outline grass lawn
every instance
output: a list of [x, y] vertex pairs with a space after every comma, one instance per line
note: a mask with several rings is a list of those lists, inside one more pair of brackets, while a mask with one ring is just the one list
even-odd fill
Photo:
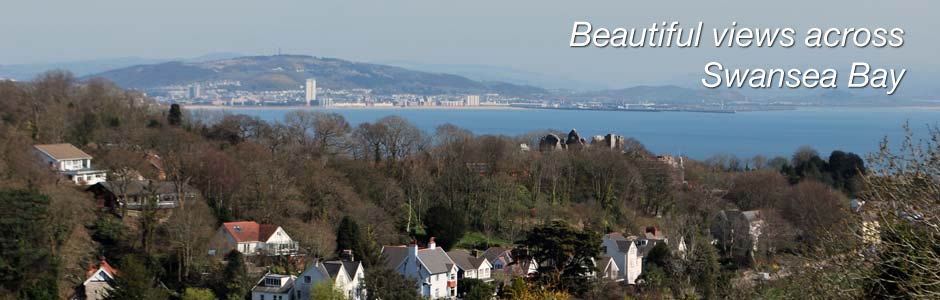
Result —
[[514, 244], [509, 241], [501, 239], [486, 236], [486, 235], [480, 232], [467, 232], [456, 245], [455, 248], [468, 249], [473, 249], [477, 246], [487, 244], [491, 246], [499, 245], [500, 246], [510, 246]]

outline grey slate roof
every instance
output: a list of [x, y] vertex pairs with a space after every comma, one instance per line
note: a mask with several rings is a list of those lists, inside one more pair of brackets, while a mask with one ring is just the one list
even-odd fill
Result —
[[[511, 253], [512, 248], [504, 247], [490, 247], [484, 252], [482, 256], [491, 262], [495, 260], [500, 256], [504, 254], [504, 253], [511, 252], [507, 256], [511, 259]], [[511, 260], [510, 262], [507, 263], [511, 263]]]
[[346, 269], [347, 274], [351, 279], [355, 277], [357, 272], [358, 272], [358, 269], [362, 267], [362, 265], [360, 261], [342, 261], [345, 271]]
[[339, 272], [344, 270], [343, 269], [343, 265], [341, 262], [337, 261], [329, 261], [323, 263], [324, 267], [327, 271], [328, 274], [330, 278], [335, 279], [337, 278]]
[[436, 248], [434, 249], [422, 249], [418, 251], [418, 257], [430, 272], [432, 274], [448, 272], [455, 264], [442, 248]]
[[[444, 273], [449, 272], [455, 264], [443, 249], [438, 247], [434, 249], [423, 248], [418, 250], [418, 259], [422, 264], [431, 274]], [[405, 246], [387, 246], [383, 248], [383, 255], [385, 256], [387, 266], [391, 269], [396, 269], [408, 256], [409, 247]]]
[[386, 246], [382, 248], [382, 253], [385, 259], [387, 267], [390, 269], [395, 270], [408, 255], [408, 248], [404, 246]]
[[630, 245], [634, 243], [633, 242], [629, 240], [617, 240], [616, 242], [618, 249], [619, 252], [623, 253], [627, 253], [629, 251]]
[[[478, 268], [480, 264], [481, 259], [485, 260], [485, 258], [478, 258], [474, 257], [466, 250], [458, 249], [446, 253], [460, 269], [465, 270], [470, 270]], [[476, 264], [473, 262], [477, 262]]]

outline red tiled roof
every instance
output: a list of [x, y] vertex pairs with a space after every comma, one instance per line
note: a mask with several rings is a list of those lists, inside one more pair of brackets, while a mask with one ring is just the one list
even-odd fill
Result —
[[252, 221], [240, 221], [238, 222], [229, 222], [223, 223], [223, 226], [230, 235], [238, 242], [256, 242], [267, 241], [277, 230], [280, 227], [275, 225], [262, 224]]
[[115, 275], [119, 272], [111, 266], [110, 265], [103, 256], [100, 258], [99, 267], [95, 269], [94, 265], [91, 265], [87, 273], [86, 274], [86, 278], [89, 278], [93, 276], [99, 269], [103, 269], [107, 272], [112, 276], [117, 276]]

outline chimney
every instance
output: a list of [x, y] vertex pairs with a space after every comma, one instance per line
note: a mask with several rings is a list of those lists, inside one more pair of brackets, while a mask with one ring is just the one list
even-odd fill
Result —
[[428, 245], [428, 248], [433, 250], [434, 249], [436, 248], [435, 238], [434, 237], [430, 237]]
[[479, 257], [479, 250], [475, 249], [474, 248], [471, 252], [471, 256], [475, 257]]
[[342, 251], [341, 258], [344, 261], [355, 261], [354, 256], [352, 250], [348, 249], [346, 249]]
[[412, 240], [412, 242], [410, 246], [409, 247], [409, 256], [412, 257], [417, 257], [418, 251], [418, 247], [417, 242], [416, 240]]
[[646, 233], [649, 233], [653, 236], [658, 238], [659, 237], [659, 233], [658, 229], [654, 226], [648, 226], [646, 229]]

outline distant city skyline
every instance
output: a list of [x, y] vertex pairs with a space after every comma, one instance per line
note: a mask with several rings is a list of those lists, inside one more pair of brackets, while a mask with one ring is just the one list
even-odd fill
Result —
[[[7, 42], [0, 44], [0, 65], [44, 63], [127, 57], [160, 58], [196, 57], [210, 53], [231, 52], [253, 55], [270, 55], [278, 52], [330, 57], [369, 62], [401, 61], [432, 65], [482, 65], [593, 82], [612, 88], [700, 79], [705, 62], [716, 60], [728, 65], [772, 67], [844, 67], [849, 62], [859, 60], [912, 69], [912, 81], [919, 71], [938, 70], [936, 53], [940, 53], [940, 36], [937, 4], [926, 1], [791, 1], [770, 12], [747, 1], [687, 2], [666, 6], [651, 2], [599, 1], [591, 3], [546, 3], [539, 1], [478, 1], [471, 3], [447, 3], [425, 0], [403, 2], [373, 1], [366, 3], [295, 1], [169, 1], [134, 3], [117, 0], [101, 0], [90, 2], [56, 1], [54, 10], [44, 1], [9, 2], [0, 19], [0, 29]], [[573, 49], [566, 46], [573, 21], [588, 21], [609, 27], [644, 27], [656, 22], [675, 20], [688, 24], [703, 20], [707, 28], [728, 26], [732, 21], [747, 27], [794, 27], [798, 32], [810, 27], [901, 27], [905, 29], [905, 46], [899, 49], [717, 49], [706, 47], [695, 49]]]

